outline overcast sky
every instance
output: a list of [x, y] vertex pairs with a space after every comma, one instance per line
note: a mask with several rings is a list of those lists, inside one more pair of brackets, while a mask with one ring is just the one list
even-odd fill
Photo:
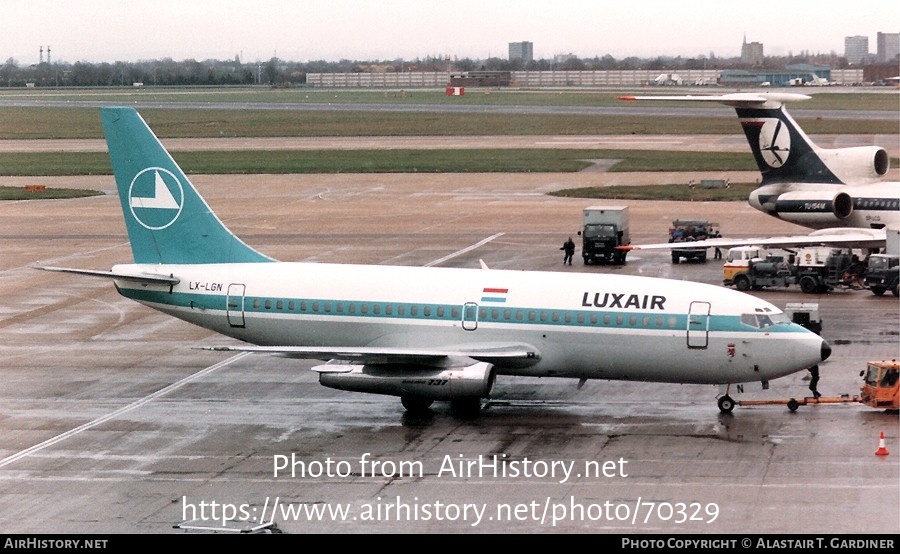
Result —
[[900, 32], [900, 3], [896, 0], [859, 0], [836, 3], [813, 0], [788, 0], [780, 2], [730, 2], [726, 0], [627, 0], [623, 1], [527, 0], [320, 0], [0, 0], [0, 62], [12, 58], [22, 65], [38, 63], [41, 47], [50, 47], [53, 61], [115, 62], [165, 58], [179, 59], [232, 59], [237, 55], [245, 62], [268, 60], [273, 56], [290, 61], [385, 60], [435, 57], [467, 58], [508, 57], [508, 42], [531, 41], [536, 59], [569, 53], [585, 58], [609, 54], [618, 59], [630, 56], [739, 56], [742, 39], [763, 43], [766, 56], [808, 52], [844, 54], [844, 36], [868, 36], [870, 53], [876, 51], [876, 32]]

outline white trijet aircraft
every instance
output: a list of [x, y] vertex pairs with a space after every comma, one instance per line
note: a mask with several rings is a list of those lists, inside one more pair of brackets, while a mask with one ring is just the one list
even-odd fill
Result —
[[[792, 322], [774, 305], [744, 293], [706, 284], [631, 276], [448, 268], [278, 262], [255, 250], [232, 234], [214, 214], [136, 111], [130, 108], [101, 108], [100, 112], [135, 263], [116, 265], [109, 271], [43, 267], [50, 270], [112, 278], [121, 295], [175, 317], [242, 341], [245, 345], [210, 347], [215, 350], [261, 352], [328, 362], [314, 367], [322, 385], [338, 389], [399, 396], [407, 410], [427, 410], [434, 400], [451, 401], [451, 412], [462, 415], [476, 414], [498, 375], [600, 379], [724, 385], [771, 380], [812, 366], [828, 358], [832, 349], [821, 337]], [[726, 388], [717, 403], [727, 413], [735, 405]]]
[[[734, 107], [762, 176], [761, 185], [750, 194], [749, 203], [755, 208], [771, 216], [816, 230], [808, 235], [743, 239], [723, 238], [695, 242], [692, 246], [735, 246], [739, 245], [792, 246], [817, 245], [877, 249], [886, 246], [886, 229], [900, 229], [900, 183], [879, 180], [889, 171], [889, 154], [882, 147], [872, 146], [826, 149], [816, 146], [786, 111], [784, 102], [807, 100], [809, 96], [792, 93], [734, 93], [713, 96], [629, 96], [620, 98], [626, 100], [666, 100], [719, 103]], [[633, 249], [669, 249], [673, 244], [635, 245]]]

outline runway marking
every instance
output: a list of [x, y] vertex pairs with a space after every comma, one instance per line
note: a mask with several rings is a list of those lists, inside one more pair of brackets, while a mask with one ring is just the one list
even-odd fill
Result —
[[500, 232], [465, 248], [441, 258], [425, 264], [423, 267], [431, 267], [480, 247], [489, 242], [504, 235], [506, 233]]
[[205, 376], [218, 369], [226, 366], [251, 354], [247, 352], [243, 352], [223, 361], [208, 367], [194, 374], [188, 376], [115, 411], [86, 423], [8, 457], [0, 460], [0, 468], [33, 454], [62, 441], [133, 410], [170, 393], [199, 378]]

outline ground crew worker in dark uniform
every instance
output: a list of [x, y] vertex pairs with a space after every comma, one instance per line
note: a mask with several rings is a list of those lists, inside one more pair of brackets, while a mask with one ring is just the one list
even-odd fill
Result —
[[564, 260], [564, 264], [572, 265], [572, 258], [574, 254], [575, 250], [575, 244], [572, 238], [570, 236], [568, 239], [560, 249], [565, 251]]
[[819, 380], [819, 370], [818, 365], [815, 365], [811, 367], [810, 366], [809, 370], [811, 377], [809, 385], [809, 388], [813, 394], [814, 398], [819, 399], [821, 396], [817, 389], [817, 384]]

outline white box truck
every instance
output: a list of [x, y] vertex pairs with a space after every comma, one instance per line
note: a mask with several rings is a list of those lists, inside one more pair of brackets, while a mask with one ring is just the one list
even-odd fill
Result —
[[629, 224], [629, 212], [627, 206], [602, 206], [598, 205], [584, 208], [583, 213], [583, 227], [579, 234], [582, 238], [582, 256], [586, 265], [597, 263], [607, 263], [624, 264], [627, 250], [618, 247], [630, 245]]

